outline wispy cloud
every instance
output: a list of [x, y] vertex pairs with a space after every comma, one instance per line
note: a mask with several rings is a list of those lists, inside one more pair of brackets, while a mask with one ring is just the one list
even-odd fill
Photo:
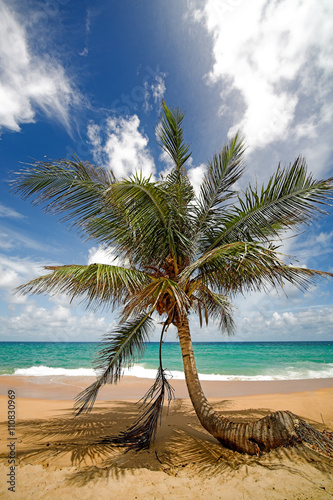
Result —
[[[59, 122], [70, 132], [70, 112], [71, 106], [80, 103], [80, 96], [61, 63], [49, 54], [45, 54], [35, 48], [39, 46], [28, 38], [26, 30], [22, 20], [23, 16], [19, 17], [13, 6], [0, 0], [0, 47], [1, 69], [0, 94], [0, 129], [8, 129], [14, 131], [19, 131], [22, 124], [35, 122], [37, 112], [42, 112], [49, 118]], [[27, 22], [30, 16], [27, 12]]]
[[0, 202], [0, 217], [9, 218], [13, 218], [17, 219], [25, 217], [14, 209], [5, 205]]
[[160, 75], [156, 74], [153, 82], [151, 83], [147, 81], [144, 82], [144, 97], [143, 110], [147, 113], [154, 108], [151, 102], [151, 97], [153, 97], [154, 103], [159, 111], [161, 103], [166, 91], [165, 79], [166, 75], [165, 73], [161, 73]]
[[27, 248], [42, 251], [49, 251], [50, 247], [47, 245], [38, 241], [31, 237], [17, 230], [11, 229], [7, 227], [0, 225], [0, 248], [5, 249], [17, 248], [19, 244], [20, 247]]

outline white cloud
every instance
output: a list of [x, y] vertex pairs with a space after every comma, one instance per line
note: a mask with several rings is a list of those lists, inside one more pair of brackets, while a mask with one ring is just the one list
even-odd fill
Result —
[[163, 78], [161, 76], [157, 75], [155, 78], [156, 83], [151, 84], [151, 88], [153, 97], [155, 104], [156, 104], [160, 105], [165, 93], [166, 89], [165, 82]]
[[[0, 127], [14, 131], [19, 131], [21, 124], [34, 122], [36, 118], [36, 112], [41, 111], [51, 119], [59, 121], [69, 132], [70, 128], [69, 110], [72, 104], [78, 103], [80, 99], [62, 65], [49, 55], [37, 53], [36, 48], [32, 49], [33, 43], [29, 40], [23, 23], [14, 10], [12, 5], [8, 6], [4, 1], [0, 0], [0, 56], [1, 60], [0, 103]], [[26, 23], [29, 19], [29, 13], [26, 13]]]
[[48, 302], [45, 306], [41, 306], [39, 302], [45, 303], [45, 299], [13, 294], [13, 289], [29, 280], [47, 272], [44, 268], [48, 263], [0, 255], [0, 289], [2, 302], [8, 304], [9, 314], [0, 317], [1, 331], [1, 339], [6, 340], [36, 340], [55, 341], [86, 340], [96, 341], [109, 329], [104, 316], [100, 317], [92, 312], [83, 312], [79, 304], [79, 299], [73, 304], [69, 304], [69, 298], [64, 295], [50, 296]]
[[196, 167], [192, 167], [188, 169], [188, 175], [189, 179], [193, 186], [196, 196], [198, 196], [200, 191], [200, 187], [205, 173], [207, 169], [206, 165], [202, 164], [200, 164], [200, 165]]
[[57, 342], [62, 341], [98, 341], [103, 334], [107, 331], [108, 325], [104, 317], [100, 317], [90, 312], [83, 315], [74, 315], [70, 309], [62, 305], [56, 305], [51, 309], [37, 306], [33, 301], [29, 301], [26, 305], [22, 306], [22, 312], [8, 316], [0, 317], [2, 327], [1, 332], [3, 340], [32, 340], [53, 341]]
[[90, 142], [93, 147], [92, 152], [95, 161], [111, 169], [117, 178], [125, 177], [136, 172], [141, 170], [146, 177], [155, 172], [155, 166], [153, 158], [148, 148], [148, 137], [139, 129], [140, 125], [140, 121], [137, 115], [133, 115], [126, 118], [120, 117], [109, 117], [104, 128], [92, 122], [88, 127], [88, 135]]
[[[293, 304], [284, 310], [271, 308], [267, 308], [267, 302], [265, 305], [258, 303], [254, 299], [247, 305], [247, 300], [243, 299], [242, 306], [235, 310], [234, 318], [236, 325], [235, 335], [229, 338], [232, 341], [282, 341], [331, 340], [332, 334], [333, 307], [331, 305], [305, 306], [301, 306], [297, 307]], [[191, 333], [193, 341], [199, 342], [206, 341], [226, 341], [228, 337], [219, 330], [218, 324], [211, 320], [208, 326], [204, 325], [201, 329], [199, 324], [199, 320], [193, 315], [190, 322]], [[177, 339], [168, 335], [168, 341], [174, 341]], [[259, 294], [255, 294], [257, 299]], [[274, 304], [278, 307], [278, 303]], [[274, 307], [272, 303], [270, 305]]]
[[86, 47], [81, 51], [80, 50], [79, 55], [85, 57], [87, 57], [89, 52], [87, 47]]
[[5, 249], [9, 249], [17, 247], [18, 244], [23, 247], [32, 249], [37, 250], [47, 251], [51, 249], [46, 245], [37, 241], [30, 237], [25, 235], [18, 231], [13, 230], [2, 226], [0, 226], [0, 248]]
[[325, 246], [329, 244], [331, 242], [333, 235], [333, 231], [328, 232], [330, 233], [324, 232], [320, 232], [317, 236], [316, 235], [315, 242]]
[[[43, 268], [50, 263], [44, 262], [37, 262], [27, 258], [9, 257], [0, 254], [0, 289], [2, 306], [7, 303], [9, 314], [0, 316], [1, 332], [1, 340], [34, 340], [57, 341], [97, 341], [109, 328], [105, 315], [101, 316], [92, 312], [84, 312], [79, 304], [80, 299], [75, 300], [74, 303], [69, 303], [69, 299], [65, 294], [50, 296], [46, 304], [44, 297], [33, 297], [13, 294], [13, 289], [31, 279], [48, 272]], [[93, 255], [93, 248], [90, 254]]]
[[32, 276], [39, 275], [43, 272], [43, 266], [47, 265], [47, 263], [38, 262], [28, 259], [29, 258], [9, 257], [4, 255], [0, 255], [0, 265], [9, 270], [14, 271], [18, 275], [24, 279], [30, 278], [28, 277]]
[[238, 323], [238, 327], [241, 337], [245, 338], [249, 335], [257, 340], [261, 339], [264, 340], [272, 339], [283, 340], [310, 340], [329, 338], [331, 334], [331, 328], [333, 317], [333, 306], [320, 306], [306, 307], [291, 311], [263, 313], [258, 310], [253, 311], [250, 315], [243, 317]]
[[144, 83], [144, 96], [143, 109], [145, 113], [147, 113], [154, 108], [150, 103], [152, 95], [155, 104], [160, 111], [160, 106], [166, 90], [165, 79], [167, 75], [165, 73], [161, 73], [155, 75], [153, 83], [149, 83], [147, 79]]
[[14, 294], [14, 288], [40, 275], [45, 274], [44, 266], [49, 264], [46, 262], [37, 262], [28, 258], [10, 257], [4, 255], [0, 255], [0, 291], [2, 291], [6, 294], [2, 297], [8, 304], [17, 304], [26, 302], [25, 297], [19, 296]]
[[7, 268], [0, 265], [0, 289], [12, 289], [14, 286], [19, 284], [19, 276], [15, 270]]
[[122, 266], [129, 267], [129, 263], [126, 259], [125, 261], [116, 256], [114, 248], [110, 247], [107, 248], [102, 245], [98, 247], [92, 247], [88, 252], [88, 260], [87, 265], [96, 263], [101, 264], [107, 264], [115, 266]]
[[23, 218], [24, 216], [12, 208], [7, 206], [0, 202], [0, 217], [11, 218]]
[[333, 3], [329, 0], [318, 1], [314, 0], [282, 0], [278, 2], [263, 0], [255, 0], [248, 2], [241, 0], [228, 0], [221, 2], [206, 0], [203, 9], [194, 10], [194, 19], [204, 23], [208, 31], [212, 36], [214, 65], [208, 77], [209, 83], [222, 82], [223, 86], [221, 112], [233, 113], [235, 124], [230, 131], [241, 128], [250, 146], [262, 147], [274, 141], [281, 140], [318, 139], [320, 130], [332, 122], [333, 107], [328, 98], [332, 89], [328, 82], [333, 72]]

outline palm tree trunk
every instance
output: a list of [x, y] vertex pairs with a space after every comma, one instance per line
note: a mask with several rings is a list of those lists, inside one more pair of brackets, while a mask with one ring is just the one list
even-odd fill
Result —
[[289, 412], [279, 411], [265, 417], [255, 422], [243, 423], [235, 423], [224, 417], [221, 413], [214, 410], [204, 395], [198, 376], [193, 352], [188, 319], [187, 317], [183, 317], [176, 322], [183, 360], [186, 383], [191, 401], [198, 417], [203, 427], [225, 446], [231, 449], [250, 454], [259, 454], [263, 451], [268, 451], [282, 445], [289, 445], [296, 441], [300, 441], [297, 429], [299, 422], [298, 417]]

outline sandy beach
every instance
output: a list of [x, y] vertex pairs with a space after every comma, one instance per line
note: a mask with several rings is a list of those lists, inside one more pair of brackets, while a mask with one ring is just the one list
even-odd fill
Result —
[[[221, 499], [225, 500], [270, 499], [328, 499], [333, 497], [333, 461], [320, 455], [300, 444], [297, 448], [279, 449], [256, 458], [226, 450], [202, 428], [187, 397], [185, 383], [180, 380], [173, 380], [176, 398], [171, 404], [168, 415], [166, 410], [154, 444], [150, 449], [139, 453], [131, 452], [124, 454], [123, 450], [99, 442], [102, 437], [116, 434], [125, 429], [134, 421], [137, 410], [136, 402], [150, 385], [151, 380], [126, 377], [116, 386], [107, 386], [101, 391], [92, 413], [73, 419], [72, 404], [74, 396], [90, 382], [87, 378], [71, 377], [0, 377], [1, 462], [0, 469], [1, 479], [0, 498], [35, 499], [93, 499], [97, 498], [138, 499]], [[291, 410], [320, 430], [333, 428], [333, 379], [257, 382], [204, 382], [203, 387], [210, 401], [229, 418], [239, 421], [261, 417], [274, 410]], [[15, 392], [15, 434], [10, 438], [7, 418], [9, 389]], [[10, 452], [19, 464], [15, 468], [15, 493], [8, 490]]]

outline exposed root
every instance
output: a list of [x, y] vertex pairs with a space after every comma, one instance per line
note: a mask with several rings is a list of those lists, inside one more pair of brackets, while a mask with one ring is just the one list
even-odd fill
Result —
[[299, 417], [291, 412], [287, 411], [277, 411], [258, 420], [253, 422], [248, 422], [236, 423], [218, 414], [219, 421], [214, 413], [212, 416], [212, 422], [217, 424], [211, 433], [226, 447], [240, 452], [259, 456], [276, 448], [296, 445], [302, 443], [316, 452], [333, 459], [333, 437], [332, 433], [326, 430], [321, 432]]

